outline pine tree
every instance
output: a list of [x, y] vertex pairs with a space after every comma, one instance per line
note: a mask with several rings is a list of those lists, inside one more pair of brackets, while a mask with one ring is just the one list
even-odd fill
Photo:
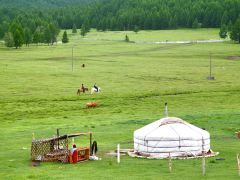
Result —
[[81, 28], [81, 32], [80, 33], [83, 38], [87, 33], [86, 28], [84, 24], [82, 24]]
[[15, 45], [16, 49], [22, 46], [24, 42], [24, 37], [22, 33], [21, 33], [19, 29], [16, 29], [13, 35], [14, 43], [14, 47]]
[[232, 30], [230, 34], [230, 38], [233, 40], [238, 42], [239, 44], [240, 42], [240, 18], [238, 18], [234, 25], [233, 24]]
[[172, 29], [176, 29], [178, 25], [177, 24], [177, 18], [175, 15], [174, 17], [170, 19], [169, 23], [169, 27]]
[[47, 26], [46, 28], [45, 26], [44, 35], [44, 42], [48, 44], [48, 46], [51, 42], [51, 32], [49, 28], [49, 26]]
[[26, 28], [24, 31], [24, 44], [25, 42], [26, 46], [30, 46], [29, 45], [32, 41], [32, 34], [29, 28]]
[[230, 32], [232, 31], [232, 27], [233, 25], [231, 20], [230, 20], [227, 27], [229, 33]]
[[52, 23], [51, 22], [48, 26], [49, 31], [50, 35], [50, 41], [53, 46], [53, 43], [57, 41], [57, 36], [59, 33], [60, 32], [58, 28], [56, 27], [58, 26]]
[[62, 43], [68, 43], [69, 42], [69, 38], [68, 40], [66, 29], [63, 34], [62, 41]]
[[36, 43], [37, 44], [41, 42], [41, 32], [40, 27], [37, 27], [34, 33], [33, 38], [33, 43]]
[[129, 42], [129, 38], [127, 34], [125, 37], [125, 41], [128, 42]]
[[5, 46], [9, 47], [13, 47], [14, 45], [14, 40], [13, 36], [11, 32], [7, 32], [6, 34], [5, 32], [4, 38]]
[[4, 28], [3, 30], [3, 25], [0, 24], [0, 37], [1, 39], [4, 35], [5, 37]]
[[11, 32], [13, 36], [14, 42], [14, 46], [17, 48], [21, 47], [23, 45], [24, 41], [24, 32], [22, 26], [19, 22], [18, 20], [14, 20], [11, 24], [9, 28], [9, 32]]
[[192, 28], [196, 28], [195, 29], [199, 27], [198, 19], [196, 17], [192, 24]]
[[228, 22], [228, 16], [227, 11], [225, 11], [221, 19], [221, 25], [226, 25]]
[[84, 24], [86, 33], [89, 32], [90, 32], [90, 25], [88, 17], [83, 24]]
[[77, 28], [75, 24], [73, 24], [72, 33], [77, 33]]
[[224, 39], [227, 37], [227, 26], [224, 24], [223, 24], [220, 29], [219, 36]]
[[137, 33], [139, 32], [139, 28], [136, 24], [134, 27], [134, 32]]

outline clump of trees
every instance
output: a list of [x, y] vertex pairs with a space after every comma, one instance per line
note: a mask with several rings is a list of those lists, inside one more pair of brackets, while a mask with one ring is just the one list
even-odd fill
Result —
[[228, 29], [226, 25], [224, 24], [223, 24], [220, 29], [219, 36], [224, 39], [228, 36]]
[[238, 18], [238, 19], [235, 23], [231, 29], [230, 36], [230, 37], [232, 40], [237, 42], [240, 43], [240, 18]]
[[5, 45], [8, 47], [13, 47], [14, 45], [14, 40], [13, 36], [11, 32], [6, 32], [8, 33], [5, 33], [4, 37]]
[[240, 16], [233, 25], [231, 22], [227, 25], [223, 23], [220, 29], [219, 35], [220, 37], [225, 39], [226, 38], [229, 36], [231, 40], [235, 41], [239, 43], [240, 43]]
[[59, 29], [56, 24], [50, 22], [50, 23], [43, 21], [35, 22], [31, 20], [30, 19], [31, 23], [27, 22], [30, 21], [25, 19], [20, 18], [16, 18], [9, 24], [4, 36], [5, 45], [8, 47], [13, 47], [18, 48], [22, 46], [24, 44], [27, 46], [32, 43], [38, 44], [39, 43], [44, 43], [53, 45], [53, 43], [57, 41], [57, 37], [59, 33]]
[[[18, 40], [14, 40], [14, 44], [17, 48], [24, 44], [28, 45], [32, 43], [42, 43], [53, 44], [56, 40], [56, 35], [58, 35], [59, 29], [72, 29], [72, 33], [77, 33], [77, 27], [81, 27], [80, 34], [84, 37], [91, 28], [95, 28], [100, 31], [113, 30], [131, 30], [135, 32], [142, 29], [149, 30], [167, 29], [188, 28], [211, 28], [222, 27], [220, 35], [224, 38], [228, 34], [233, 39], [237, 39], [236, 33], [237, 29], [235, 26], [237, 20], [240, 15], [240, 0], [137, 0], [70, 0], [66, 1], [62, 0], [54, 1], [43, 0], [39, 1], [19, 0], [17, 1], [6, 1], [1, 5], [0, 12], [0, 40], [6, 35], [6, 39], [11, 39], [9, 35], [4, 33], [11, 32], [13, 37], [18, 38]], [[13, 32], [9, 30], [15, 20], [20, 24], [19, 29]], [[227, 34], [226, 29], [223, 25], [227, 26]]]
[[90, 28], [88, 24], [82, 24], [80, 34], [82, 37], [86, 36], [87, 33], [90, 32]]

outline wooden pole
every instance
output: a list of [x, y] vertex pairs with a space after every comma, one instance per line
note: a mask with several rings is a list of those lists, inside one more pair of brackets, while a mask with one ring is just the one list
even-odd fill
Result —
[[73, 46], [72, 48], [72, 73], [73, 71]]
[[35, 140], [35, 135], [33, 131], [32, 136], [32, 140]]
[[120, 144], [118, 144], [117, 147], [117, 162], [120, 163]]
[[90, 156], [92, 156], [92, 133], [90, 133]]
[[212, 78], [212, 60], [211, 56], [212, 56], [210, 52], [210, 78]]
[[165, 103], [165, 117], [168, 117], [168, 110], [167, 103]]
[[[57, 129], [57, 137], [59, 137], [59, 129]], [[58, 140], [58, 150], [59, 148], [59, 138]]]
[[202, 165], [202, 175], [205, 176], [206, 174], [206, 166], [205, 157], [205, 153], [203, 152]]
[[171, 174], [172, 170], [172, 165], [171, 154], [169, 152], [169, 159], [168, 157], [169, 161], [168, 163], [169, 165], [169, 170]]
[[240, 157], [238, 153], [237, 156], [237, 160], [238, 172], [239, 177], [240, 175]]

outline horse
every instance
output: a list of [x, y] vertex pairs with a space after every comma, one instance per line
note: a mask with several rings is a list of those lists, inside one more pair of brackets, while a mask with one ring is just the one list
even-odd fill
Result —
[[97, 93], [101, 92], [101, 88], [99, 86], [98, 88], [98, 92], [97, 89], [93, 87], [91, 90], [91, 94], [96, 93]]
[[88, 88], [84, 88], [84, 90], [81, 88], [77, 90], [77, 95], [80, 95], [81, 92], [85, 93], [85, 91], [88, 91]]

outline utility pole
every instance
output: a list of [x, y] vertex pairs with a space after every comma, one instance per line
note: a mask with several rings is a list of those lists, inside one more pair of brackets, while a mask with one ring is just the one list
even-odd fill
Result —
[[212, 56], [210, 52], [210, 78], [212, 77], [211, 73], [212, 69], [212, 57], [211, 56]]
[[210, 52], [209, 59], [209, 73], [210, 73], [207, 79], [210, 80], [214, 80], [215, 79], [213, 75], [212, 77], [212, 55]]
[[72, 47], [72, 73], [73, 71], [73, 45]]

